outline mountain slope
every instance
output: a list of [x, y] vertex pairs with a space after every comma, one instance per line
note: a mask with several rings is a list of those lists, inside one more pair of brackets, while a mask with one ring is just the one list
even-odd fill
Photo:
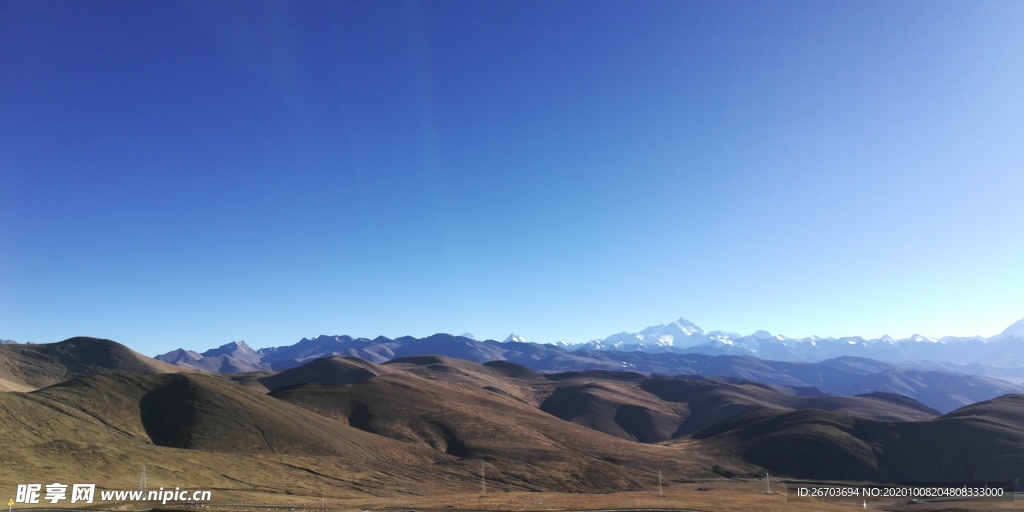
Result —
[[[425, 470], [444, 460], [436, 452], [367, 433], [216, 377], [194, 374], [136, 375], [108, 374], [79, 378], [30, 393], [0, 393], [0, 462], [19, 471], [0, 473], [1, 485], [16, 485], [18, 481], [95, 481], [107, 486], [138, 481], [139, 468], [146, 465], [150, 485], [214, 490], [218, 499], [232, 500], [231, 496], [267, 493], [284, 496], [293, 493], [336, 496], [371, 495], [417, 485]], [[461, 477], [457, 468], [442, 466], [432, 476], [436, 483], [458, 488]]]
[[947, 482], [1011, 482], [1024, 476], [1024, 396], [1009, 395], [970, 406], [929, 421], [903, 422], [880, 421], [820, 410], [783, 411], [762, 409], [740, 415], [696, 433], [693, 437], [705, 441], [708, 446], [783, 475], [801, 478], [871, 481]]
[[[635, 373], [597, 371], [541, 374], [508, 362], [478, 363], [439, 356], [416, 356], [394, 360], [379, 366], [356, 359], [329, 358], [320, 360], [270, 376], [262, 374], [256, 378], [270, 389], [286, 393], [302, 379], [321, 384], [351, 384], [381, 379], [385, 375], [398, 379], [414, 377], [434, 383], [458, 385], [471, 390], [485, 391], [488, 398], [495, 394], [538, 409], [560, 419], [627, 440], [651, 443], [680, 437], [740, 413], [757, 408], [795, 409], [818, 408], [843, 412], [876, 419], [920, 420], [936, 417], [938, 413], [911, 399], [886, 395], [859, 397], [832, 397], [815, 390], [762, 385], [739, 381], [732, 382], [695, 377], [678, 378], [650, 377]], [[348, 418], [352, 410], [330, 411]], [[305, 403], [318, 411], [317, 401]]]
[[312, 361], [301, 366], [278, 372], [255, 377], [257, 381], [268, 391], [301, 384], [347, 384], [359, 382], [388, 372], [388, 370], [358, 358], [336, 356]]
[[549, 488], [571, 491], [592, 491], [600, 489], [639, 489], [652, 479], [651, 468], [661, 468], [674, 474], [711, 475], [712, 461], [695, 449], [686, 452], [660, 446], [639, 444], [609, 436], [578, 425], [560, 420], [514, 398], [465, 383], [431, 380], [407, 373], [393, 373], [350, 385], [304, 385], [273, 392], [273, 396], [323, 415], [336, 418], [363, 430], [433, 449], [437, 452], [462, 459], [486, 460], [500, 482], [521, 490], [538, 490]]
[[58, 343], [42, 344], [16, 344], [0, 345], [0, 379], [19, 385], [35, 388], [51, 385], [81, 376], [110, 373], [124, 373], [145, 375], [186, 372], [190, 370], [141, 355], [114, 341], [94, 338], [76, 337]]
[[250, 372], [270, 369], [270, 365], [262, 362], [260, 355], [243, 342], [235, 341], [204, 352], [200, 354], [193, 351], [180, 349], [164, 354], [156, 356], [156, 359], [172, 364], [210, 372], [229, 373]]
[[560, 375], [551, 375], [550, 379], [560, 379], [560, 386], [540, 405], [541, 409], [556, 416], [618, 437], [646, 442], [656, 442], [682, 437], [747, 411], [763, 408], [784, 410], [817, 409], [841, 412], [866, 418], [904, 420], [923, 420], [934, 418], [938, 413], [910, 399], [885, 396], [838, 397], [819, 394], [815, 396], [800, 396], [791, 389], [774, 388], [747, 382], [730, 383], [701, 378], [648, 378], [638, 375], [634, 381], [613, 381], [601, 379], [596, 375], [584, 373], [562, 381]]

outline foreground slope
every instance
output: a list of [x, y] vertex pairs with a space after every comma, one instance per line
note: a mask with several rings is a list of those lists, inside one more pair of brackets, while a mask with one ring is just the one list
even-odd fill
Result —
[[[188, 486], [230, 492], [252, 491], [382, 495], [433, 488], [462, 492], [478, 489], [480, 464], [486, 464], [492, 489], [608, 491], [650, 488], [659, 469], [679, 477], [712, 476], [712, 463], [697, 450], [637, 445], [557, 419], [509, 396], [462, 383], [427, 380], [411, 374], [382, 376], [347, 386], [303, 385], [288, 387], [268, 396], [219, 377], [195, 374], [141, 375], [104, 374], [80, 378], [30, 393], [0, 393], [0, 462], [20, 468], [18, 474], [0, 477], [0, 484], [11, 485], [28, 481], [97, 481], [102, 488], [130, 488], [137, 486], [138, 470], [145, 465], [152, 485]], [[734, 470], [752, 472], [743, 462]]]
[[249, 391], [218, 378], [202, 375], [168, 374], [151, 376], [108, 374], [80, 378], [30, 393], [7, 393], [0, 395], [8, 420], [3, 425], [4, 440], [30, 445], [58, 438], [75, 439], [75, 429], [85, 429], [90, 440], [118, 441], [124, 439], [151, 445], [216, 452], [255, 454], [260, 453], [284, 453], [314, 455], [338, 455], [367, 457], [370, 450], [382, 443], [379, 439], [261, 394]]
[[[200, 375], [125, 375], [107, 374], [80, 378], [30, 393], [0, 393], [0, 462], [19, 471], [0, 474], [0, 484], [12, 486], [24, 482], [95, 482], [102, 488], [137, 488], [139, 468], [146, 465], [149, 484], [211, 489], [217, 494], [264, 492], [273, 494], [296, 493], [344, 496], [378, 494], [416, 485], [425, 469], [444, 460], [436, 452], [371, 434], [215, 377]], [[439, 471], [437, 481], [460, 480], [451, 476], [452, 471]]]

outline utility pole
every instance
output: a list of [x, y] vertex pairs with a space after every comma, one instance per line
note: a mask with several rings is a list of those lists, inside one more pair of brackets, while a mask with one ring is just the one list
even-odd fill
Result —
[[766, 494], [771, 494], [770, 485], [770, 474], [768, 473], [766, 473], [766, 479], [767, 489]]
[[659, 497], [664, 497], [663, 490], [662, 476], [662, 472], [663, 471], [659, 470], [658, 480], [659, 490]]
[[140, 484], [139, 491], [145, 493], [147, 485], [146, 468], [145, 466], [142, 466], [140, 477]]
[[481, 463], [481, 496], [486, 496], [486, 464], [483, 460]]

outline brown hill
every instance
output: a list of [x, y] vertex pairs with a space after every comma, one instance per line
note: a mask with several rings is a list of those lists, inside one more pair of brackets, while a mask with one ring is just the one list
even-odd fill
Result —
[[162, 362], [137, 353], [118, 343], [110, 340], [84, 337], [76, 337], [58, 343], [34, 344], [0, 345], [0, 379], [32, 389], [51, 385], [78, 377], [95, 374], [118, 373], [148, 375], [166, 373], [190, 372], [194, 371]]
[[[105, 488], [137, 488], [139, 467], [146, 466], [153, 487], [161, 485], [214, 489], [217, 494], [260, 491], [281, 494], [296, 492], [354, 495], [388, 492], [414, 485], [424, 470], [442, 458], [435, 451], [370, 434], [216, 377], [195, 374], [141, 375], [106, 374], [80, 378], [30, 393], [0, 393], [0, 462], [19, 471], [0, 474], [0, 485], [13, 485], [30, 481], [94, 481]], [[443, 473], [436, 475], [439, 482], [451, 477]]]
[[1011, 482], [1024, 476], [1024, 395], [1009, 395], [973, 405], [932, 420], [909, 422], [879, 421], [826, 411], [806, 410], [789, 412], [765, 409], [756, 410], [724, 421], [694, 435], [712, 448], [785, 475], [804, 478], [846, 480], [939, 482]]
[[689, 415], [689, 408], [684, 404], [670, 403], [644, 392], [634, 383], [627, 383], [602, 381], [594, 382], [586, 378], [579, 378], [572, 381], [563, 381], [540, 406], [542, 410], [559, 418], [621, 438], [647, 443], [657, 442], [673, 438], [683, 419]]
[[[102, 426], [113, 429], [117, 438], [124, 437], [158, 446], [243, 454], [278, 453], [317, 455], [337, 455], [369, 457], [375, 446], [380, 445], [380, 438], [309, 412], [263, 394], [254, 392], [216, 377], [198, 374], [129, 375], [107, 374], [76, 379], [27, 394], [11, 393], [0, 396], [8, 401], [28, 400], [71, 415], [101, 420]], [[41, 436], [49, 435], [45, 430], [27, 429]]]
[[567, 374], [558, 374], [548, 377], [555, 383], [551, 393], [540, 405], [541, 409], [560, 418], [619, 437], [649, 443], [682, 437], [742, 413], [761, 408], [784, 410], [809, 409], [830, 410], [867, 418], [899, 420], [922, 420], [936, 417], [938, 413], [910, 399], [882, 394], [857, 397], [837, 397], [821, 394], [806, 396], [805, 390], [795, 390], [746, 382], [735, 384], [697, 377], [647, 377], [637, 374], [610, 374], [606, 372], [574, 372]]
[[394, 372], [415, 375], [433, 381], [460, 383], [510, 397], [528, 404], [539, 405], [549, 388], [543, 375], [513, 363], [501, 362], [480, 363], [436, 355], [426, 355], [401, 358], [390, 361], [380, 366]]
[[281, 453], [315, 455], [339, 455], [368, 457], [378, 440], [357, 430], [349, 428], [263, 394], [254, 393], [219, 379], [202, 376], [168, 375], [162, 377], [160, 383], [142, 397], [138, 404], [142, 423], [151, 441], [160, 446], [235, 453]]
[[510, 396], [489, 391], [473, 384], [426, 379], [416, 375], [396, 372], [352, 385], [310, 385], [293, 387], [272, 393], [274, 397], [340, 420], [366, 431], [425, 446], [464, 461], [485, 461], [492, 467], [495, 481], [515, 489], [530, 490], [554, 489], [576, 491], [637, 489], [650, 484], [659, 469], [674, 475], [711, 476], [712, 461], [694, 449], [684, 450], [639, 444], [612, 437], [554, 417]]
[[10, 381], [4, 379], [0, 379], [0, 392], [27, 392], [36, 388], [24, 384]]
[[[1024, 465], [1024, 396], [1010, 396], [962, 409], [938, 418], [913, 400], [887, 395], [841, 399], [783, 387], [694, 379], [651, 378], [636, 374], [591, 371], [544, 376], [509, 363], [481, 364], [434, 356], [417, 356], [379, 365], [342, 357], [323, 359], [289, 371], [248, 374], [235, 383], [222, 376], [199, 374], [100, 374], [79, 378], [30, 393], [0, 393], [0, 463], [19, 471], [0, 475], [0, 486], [35, 481], [96, 481], [109, 488], [136, 488], [139, 468], [145, 464], [152, 484], [212, 489], [222, 497], [235, 493], [316, 496], [413, 496], [426, 492], [478, 492], [481, 464], [486, 464], [489, 489], [540, 491], [602, 492], [655, 489], [660, 471], [668, 482], [724, 476], [751, 476], [765, 466], [773, 472], [817, 479], [980, 481], [1015, 476]], [[715, 423], [690, 437], [684, 435], [704, 422]], [[267, 395], [237, 383], [276, 390]], [[671, 443], [641, 444], [632, 439], [648, 442], [672, 438]], [[84, 368], [105, 368], [83, 360]], [[879, 418], [918, 419], [922, 421], [892, 421]]]
[[359, 382], [389, 372], [388, 368], [379, 366], [359, 358], [342, 356], [335, 356], [315, 360], [300, 366], [277, 372], [259, 372], [231, 375], [230, 379], [247, 387], [264, 392], [301, 384], [347, 384]]
[[755, 383], [728, 384], [711, 380], [688, 378], [652, 378], [640, 384], [642, 389], [666, 401], [686, 403], [691, 414], [685, 418], [675, 436], [690, 434], [745, 411], [763, 408], [787, 410], [814, 409], [838, 412], [865, 418], [909, 421], [930, 419], [938, 416], [938, 412], [910, 399], [897, 399], [887, 395], [848, 397], [828, 396], [804, 396], [780, 391], [779, 386], [767, 386]]
[[697, 377], [649, 377], [636, 373], [603, 371], [571, 372], [544, 375], [513, 363], [495, 362], [483, 364], [440, 356], [427, 355], [396, 359], [380, 366], [354, 358], [325, 358], [276, 374], [248, 374], [232, 378], [260, 389], [278, 390], [303, 383], [330, 384], [354, 383], [387, 373], [413, 375], [435, 382], [457, 383], [499, 394], [536, 407], [558, 418], [627, 440], [651, 443], [682, 437], [738, 414], [758, 408], [790, 410], [809, 408], [837, 411], [874, 419], [915, 420], [934, 418], [938, 413], [910, 399], [884, 394], [860, 397], [833, 397], [812, 389], [771, 386], [740, 381], [733, 382]]

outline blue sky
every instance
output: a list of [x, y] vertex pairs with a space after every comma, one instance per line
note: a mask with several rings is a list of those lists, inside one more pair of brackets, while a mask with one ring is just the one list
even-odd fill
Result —
[[1024, 315], [1024, 4], [1018, 2], [45, 2], [7, 1], [0, 8], [0, 338], [49, 343], [80, 334], [112, 338], [150, 355], [181, 347], [202, 349], [239, 339], [257, 347], [286, 344], [320, 333], [362, 336], [474, 332], [480, 338], [501, 338], [514, 331], [533, 341], [582, 341], [686, 317], [707, 329], [805, 335], [992, 335]]

